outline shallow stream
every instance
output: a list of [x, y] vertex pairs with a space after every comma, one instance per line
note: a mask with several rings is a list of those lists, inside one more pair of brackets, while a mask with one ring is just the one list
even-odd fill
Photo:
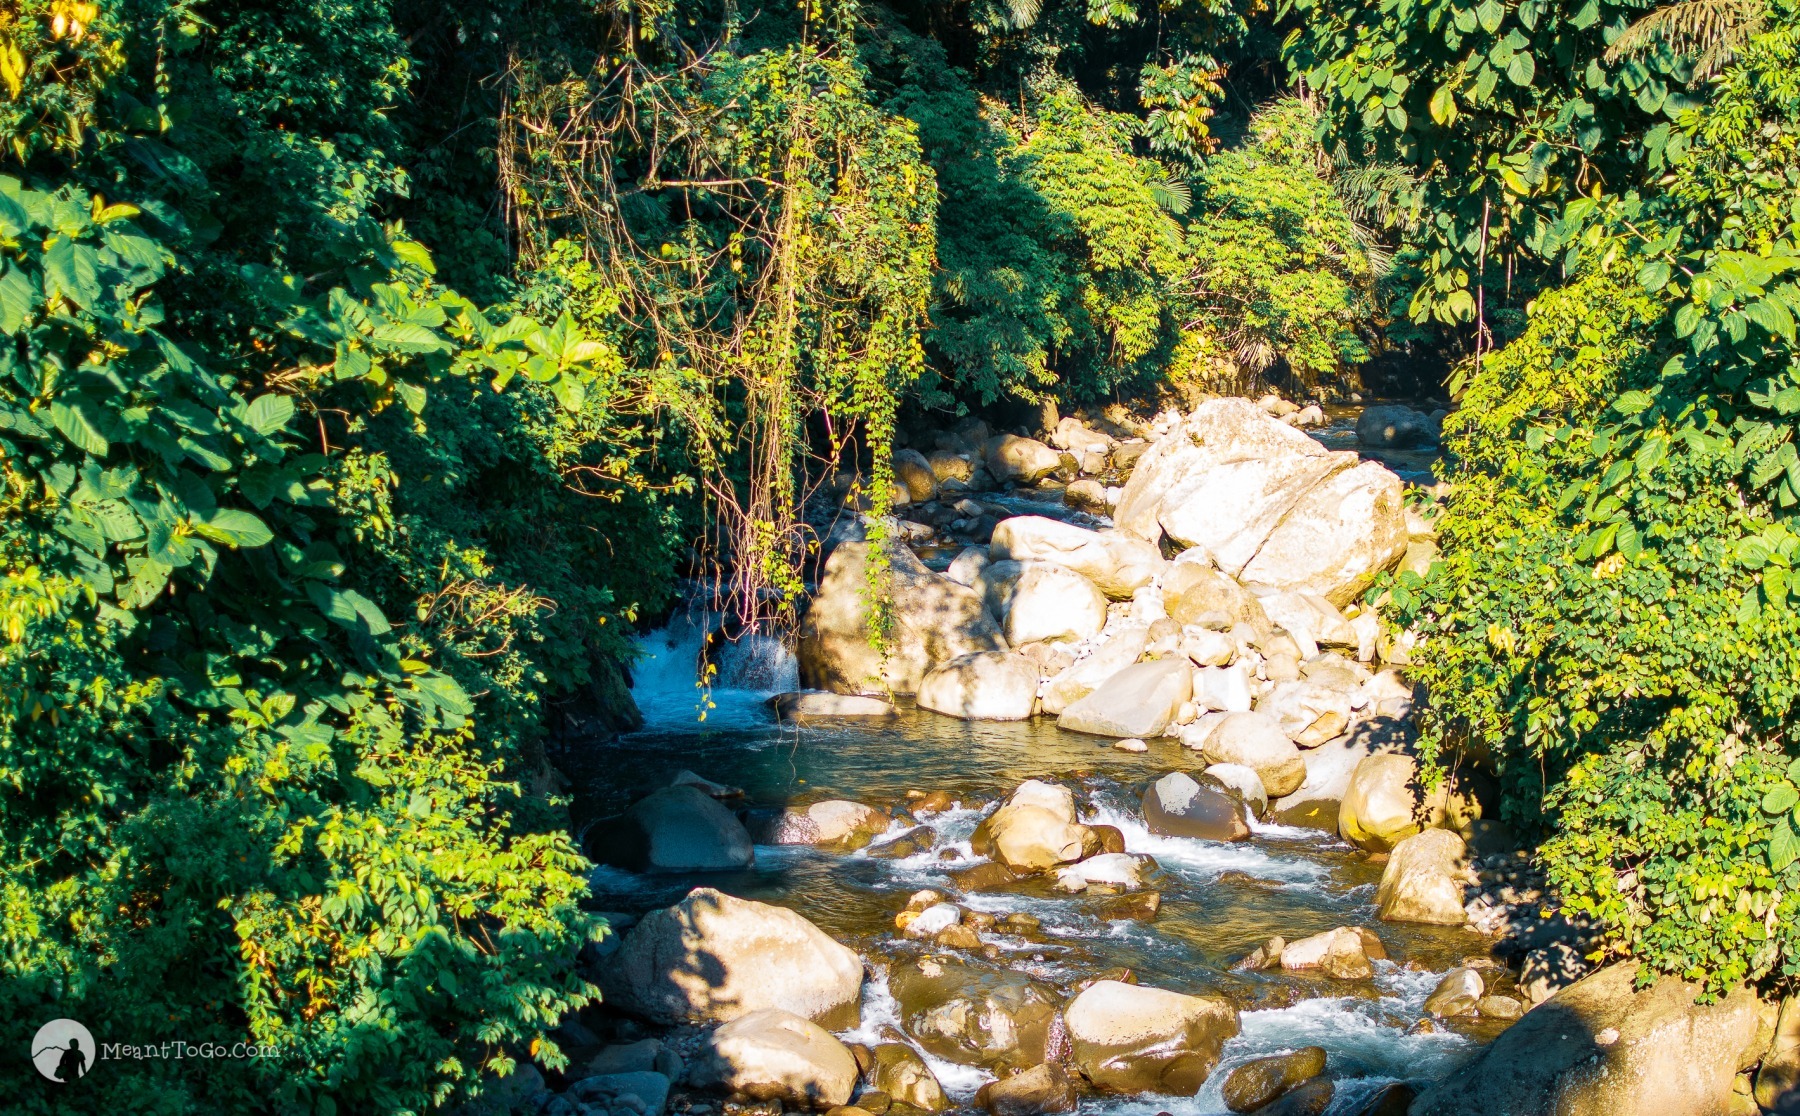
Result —
[[[1440, 1077], [1496, 1032], [1497, 1024], [1421, 1024], [1423, 1002], [1446, 970], [1487, 955], [1489, 940], [1466, 930], [1377, 923], [1373, 898], [1382, 868], [1327, 830], [1262, 824], [1246, 842], [1222, 843], [1151, 835], [1137, 806], [1145, 785], [1166, 771], [1201, 769], [1199, 757], [1164, 738], [1137, 755], [1114, 750], [1109, 740], [1060, 731], [1048, 717], [1021, 723], [968, 722], [910, 709], [887, 721], [810, 726], [778, 725], [765, 702], [772, 693], [799, 688], [793, 659], [777, 641], [750, 639], [726, 646], [711, 690], [695, 685], [706, 618], [678, 615], [670, 626], [645, 638], [633, 693], [647, 721], [643, 730], [614, 741], [581, 746], [561, 761], [578, 782], [578, 811], [588, 819], [612, 815], [685, 770], [743, 790], [749, 806], [800, 805], [840, 797], [903, 812], [910, 794], [950, 791], [961, 807], [914, 821], [903, 817], [872, 847], [848, 854], [798, 846], [757, 846], [754, 869], [700, 876], [642, 876], [604, 867], [593, 877], [595, 900], [605, 909], [635, 914], [674, 903], [696, 885], [790, 907], [877, 963], [923, 949], [896, 932], [894, 918], [917, 889], [937, 888], [965, 907], [1001, 916], [1022, 910], [1042, 921], [1036, 940], [988, 935], [1005, 965], [1063, 989], [1108, 970], [1129, 969], [1140, 983], [1177, 991], [1226, 995], [1240, 1007], [1242, 1032], [1227, 1044], [1222, 1062], [1196, 1097], [1084, 1098], [1083, 1114], [1200, 1116], [1226, 1112], [1219, 1091], [1230, 1068], [1249, 1059], [1309, 1045], [1323, 1046], [1338, 1087], [1329, 1116], [1352, 1112], [1384, 1082]], [[1161, 866], [1161, 909], [1152, 921], [1102, 919], [1092, 899], [1058, 895], [1039, 883], [959, 895], [949, 875], [978, 863], [968, 839], [987, 809], [1029, 777], [1061, 781], [1075, 787], [1085, 822], [1118, 826], [1129, 852], [1151, 854]], [[1372, 926], [1390, 953], [1372, 981], [1341, 982], [1293, 973], [1239, 973], [1229, 966], [1272, 936], [1299, 937], [1345, 925]], [[871, 1043], [892, 1038], [901, 1020], [883, 979], [866, 984], [861, 1027], [843, 1038]], [[900, 860], [878, 856], [879, 844], [922, 822], [936, 831], [936, 847]], [[988, 1075], [926, 1055], [952, 1098], [966, 1104]], [[1344, 411], [1318, 437], [1335, 449], [1354, 445], [1354, 411]], [[1006, 497], [1027, 513], [1055, 513], [1054, 496], [1021, 493]], [[1390, 465], [1428, 481], [1430, 455]]]

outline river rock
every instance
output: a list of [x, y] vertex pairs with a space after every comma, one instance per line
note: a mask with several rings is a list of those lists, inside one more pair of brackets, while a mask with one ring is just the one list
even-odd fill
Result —
[[1193, 699], [1198, 707], [1211, 711], [1230, 713], [1249, 713], [1253, 705], [1250, 672], [1242, 662], [1228, 666], [1198, 667], [1193, 674]]
[[1359, 443], [1371, 448], [1411, 448], [1432, 443], [1437, 440], [1437, 432], [1428, 415], [1405, 405], [1379, 404], [1366, 407], [1358, 417], [1356, 431]]
[[1389, 753], [1371, 755], [1359, 761], [1353, 771], [1340, 806], [1338, 831], [1342, 838], [1368, 851], [1388, 852], [1401, 841], [1422, 830], [1417, 815], [1420, 807], [1416, 761], [1410, 756]]
[[1062, 416], [1047, 439], [1048, 443], [1056, 448], [1080, 455], [1093, 452], [1110, 453], [1115, 441], [1103, 432], [1088, 427], [1076, 416]]
[[938, 478], [928, 459], [919, 450], [903, 449], [893, 453], [892, 464], [895, 480], [904, 487], [912, 503], [924, 503], [936, 498], [939, 489]]
[[1542, 947], [1527, 953], [1521, 964], [1518, 987], [1532, 1005], [1541, 1004], [1562, 989], [1574, 984], [1593, 968], [1578, 951], [1566, 941], [1554, 940]]
[[1800, 1110], [1800, 998], [1790, 996], [1782, 1001], [1775, 1024], [1773, 1041], [1762, 1059], [1754, 1080], [1753, 1093], [1755, 1100], [1762, 1108], [1779, 1116], [1791, 1116]]
[[776, 695], [770, 702], [780, 721], [802, 723], [851, 718], [890, 718], [897, 714], [894, 704], [882, 698], [872, 696], [834, 693], [827, 691], [798, 691]]
[[960, 551], [947, 568], [944, 576], [955, 582], [972, 588], [977, 585], [977, 580], [989, 564], [986, 546], [969, 546]]
[[1253, 816], [1260, 818], [1267, 813], [1269, 800], [1266, 788], [1259, 774], [1250, 767], [1235, 763], [1213, 763], [1203, 772], [1231, 790], [1237, 792]]
[[968, 454], [947, 450], [938, 450], [927, 455], [926, 459], [936, 481], [942, 486], [951, 483], [967, 486], [971, 483], [977, 466]]
[[1147, 625], [1127, 623], [1118, 625], [1082, 646], [1093, 649], [1085, 658], [1078, 659], [1052, 678], [1043, 693], [1043, 713], [1057, 716], [1070, 705], [1092, 693], [1094, 689], [1121, 670], [1136, 663], [1148, 646], [1149, 630]]
[[1373, 975], [1372, 961], [1387, 959], [1387, 953], [1379, 938], [1371, 931], [1358, 927], [1339, 928], [1287, 943], [1281, 952], [1280, 965], [1285, 971], [1317, 970], [1337, 979], [1366, 979]]
[[[671, 1087], [670, 1077], [655, 1071], [633, 1071], [588, 1076], [574, 1082], [565, 1095], [578, 1102], [598, 1107], [631, 1107], [647, 1116], [660, 1116], [664, 1112]], [[636, 1097], [638, 1106], [629, 1106], [628, 1097]]]
[[1262, 782], [1266, 798], [1280, 798], [1298, 789], [1306, 780], [1306, 766], [1299, 750], [1273, 718], [1262, 712], [1229, 713], [1213, 729], [1206, 739], [1202, 752], [1211, 763], [1240, 765], [1253, 769]]
[[1696, 1003], [1700, 987], [1663, 975], [1643, 991], [1635, 989], [1636, 962], [1611, 965], [1566, 988], [1525, 1015], [1469, 1061], [1417, 1098], [1411, 1116], [1465, 1116], [1470, 1113], [1553, 1113], [1557, 1116], [1620, 1116], [1639, 1113], [1720, 1116], [1731, 1111], [1734, 1078], [1760, 1058], [1772, 1035], [1774, 1011], [1748, 988], [1737, 986], [1713, 1004]]
[[1326, 646], [1355, 648], [1358, 644], [1358, 638], [1354, 628], [1331, 601], [1315, 593], [1290, 591], [1265, 594], [1258, 599], [1272, 622], [1291, 633], [1298, 640], [1307, 641], [1319, 646]]
[[1222, 617], [1226, 628], [1236, 624], [1245, 624], [1260, 637], [1272, 630], [1272, 624], [1257, 597], [1230, 577], [1213, 568], [1203, 560], [1184, 554], [1175, 561], [1164, 575], [1161, 584], [1165, 608], [1170, 618], [1183, 625], [1203, 624], [1208, 618]]
[[1156, 861], [1148, 855], [1119, 852], [1099, 854], [1055, 870], [1055, 885], [1060, 891], [1081, 892], [1091, 885], [1100, 884], [1127, 890], [1135, 890], [1146, 886], [1158, 867]]
[[635, 804], [618, 820], [601, 826], [589, 843], [599, 860], [632, 870], [660, 873], [727, 870], [748, 867], [755, 859], [750, 836], [735, 814], [693, 785], [663, 787]]
[[936, 1076], [916, 1051], [904, 1043], [889, 1042], [876, 1045], [871, 1052], [871, 1063], [867, 1075], [871, 1088], [887, 1095], [895, 1101], [929, 1113], [941, 1113], [949, 1107], [949, 1101]]
[[602, 962], [599, 984], [609, 1005], [664, 1025], [729, 1021], [762, 1008], [778, 1008], [836, 1024], [856, 1019], [864, 970], [859, 957], [798, 914], [781, 907], [736, 898], [701, 887], [673, 907], [648, 913], [626, 934], [618, 949]]
[[1396, 565], [1405, 553], [1407, 540], [1400, 478], [1377, 462], [1366, 462], [1330, 476], [1314, 486], [1288, 511], [1251, 560], [1235, 575], [1244, 583], [1258, 583], [1279, 589], [1315, 591], [1340, 608], [1361, 596], [1378, 575]]
[[[1005, 596], [1005, 634], [1012, 647], [1042, 641], [1078, 642], [1098, 634], [1107, 622], [1107, 602], [1095, 584], [1076, 571], [1049, 562], [1027, 562]], [[998, 568], [1002, 563], [994, 563], [989, 570]]]
[[890, 973], [890, 988], [899, 1006], [903, 1028], [929, 1053], [953, 1063], [991, 1068], [1028, 1066], [1044, 1061], [1053, 1030], [1060, 1030], [1054, 990], [1010, 969], [927, 956], [897, 963]]
[[1376, 897], [1378, 918], [1389, 921], [1461, 926], [1467, 919], [1463, 901], [1465, 883], [1474, 882], [1464, 862], [1465, 842], [1456, 834], [1444, 829], [1429, 829], [1399, 841], [1385, 866]]
[[1037, 666], [1016, 652], [980, 652], [959, 657], [933, 667], [920, 680], [916, 701], [920, 708], [967, 720], [1015, 721], [1028, 719], [1033, 713], [1039, 679]]
[[862, 848], [874, 837], [885, 831], [889, 823], [888, 815], [863, 804], [847, 800], [826, 800], [809, 806], [784, 808], [759, 823], [753, 835], [757, 843], [771, 845], [847, 845], [853, 848]]
[[1011, 868], [1037, 871], [1076, 861], [1099, 846], [1090, 828], [1077, 822], [1072, 792], [1068, 788], [1029, 779], [1013, 792], [1008, 799], [978, 826], [971, 838], [972, 850]]
[[[1222, 463], [1195, 475], [1170, 491], [1160, 508], [1158, 520], [1165, 534], [1182, 548], [1199, 547], [1206, 552], [1220, 569], [1235, 577], [1249, 565], [1289, 513], [1314, 488], [1355, 462], [1355, 454], [1340, 453], [1319, 455], [1287, 454]], [[1245, 583], [1255, 579], [1240, 577]]]
[[1425, 1012], [1436, 1017], [1455, 1017], [1474, 1013], [1485, 992], [1485, 983], [1479, 972], [1471, 968], [1463, 967], [1452, 970], [1443, 977], [1423, 1004]]
[[1271, 418], [1246, 400], [1229, 398], [1206, 401], [1153, 443], [1135, 462], [1132, 475], [1122, 494], [1114, 518], [1117, 526], [1154, 542], [1162, 535], [1159, 517], [1170, 490], [1201, 477], [1212, 468], [1232, 462], [1290, 455], [1323, 456], [1328, 452], [1314, 439]]
[[1147, 826], [1153, 834], [1221, 841], [1243, 840], [1250, 835], [1242, 804], [1230, 794], [1214, 786], [1200, 783], [1185, 773], [1173, 772], [1157, 780], [1144, 795], [1142, 808]]
[[1094, 1088], [1111, 1092], [1192, 1096], [1217, 1064], [1223, 1043], [1239, 1032], [1238, 1011], [1224, 1000], [1183, 994], [1104, 979], [1088, 986], [1067, 1005], [1064, 1014], [1074, 1063]]
[[986, 452], [986, 462], [989, 472], [1001, 483], [1031, 484], [1053, 473], [1062, 465], [1060, 452], [1037, 440], [1006, 434], [989, 441]]
[[1243, 1113], [1254, 1112], [1302, 1083], [1325, 1072], [1328, 1053], [1321, 1047], [1308, 1046], [1288, 1053], [1258, 1058], [1233, 1068], [1224, 1081], [1222, 1093], [1226, 1105], [1232, 1112]]
[[979, 1106], [984, 1107], [994, 1116], [1045, 1116], [1076, 1111], [1078, 1099], [1074, 1084], [1066, 1072], [1056, 1065], [1040, 1064], [1029, 1069], [991, 1082], [979, 1091], [976, 1099]]
[[821, 1027], [795, 1014], [772, 1007], [750, 1012], [721, 1026], [704, 1039], [702, 1050], [689, 1071], [689, 1081], [700, 1088], [714, 1088], [760, 1100], [775, 1100], [805, 1108], [824, 1109], [849, 1102], [860, 1073], [850, 1049]]
[[1143, 662], [1124, 668], [1099, 684], [1091, 694], [1066, 707], [1058, 719], [1059, 727], [1068, 730], [1118, 738], [1127, 737], [1148, 738], [1162, 735], [1183, 703], [1191, 697], [1192, 669], [1183, 657]]
[[978, 593], [930, 570], [905, 546], [889, 544], [893, 622], [886, 656], [869, 641], [867, 565], [872, 543], [846, 542], [834, 550], [800, 627], [798, 655], [802, 679], [813, 688], [856, 694], [915, 693], [922, 675], [932, 666], [969, 653], [1005, 649], [1005, 640]]
[[1302, 1083], [1256, 1111], [1256, 1116], [1321, 1116], [1329, 1110], [1335, 1093], [1335, 1085], [1328, 1077], [1318, 1076]]
[[1343, 691], [1310, 681], [1289, 681], [1278, 684], [1256, 704], [1257, 712], [1270, 718], [1280, 732], [1302, 748], [1317, 747], [1341, 734], [1349, 723], [1352, 710], [1350, 695]]
[[1490, 994], [1482, 997], [1476, 1006], [1478, 1014], [1486, 1018], [1502, 1020], [1516, 1020], [1523, 1015], [1525, 1007], [1517, 998], [1503, 995]]
[[1113, 600], [1129, 600], [1135, 591], [1151, 583], [1167, 564], [1155, 546], [1143, 540], [1118, 531], [1095, 531], [1041, 516], [1016, 516], [1002, 521], [996, 528], [988, 550], [991, 560], [1042, 561], [1071, 569], [1085, 577]]

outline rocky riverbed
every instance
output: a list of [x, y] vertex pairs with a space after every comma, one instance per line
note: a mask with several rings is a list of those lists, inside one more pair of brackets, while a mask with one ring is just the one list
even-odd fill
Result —
[[[867, 530], [853, 477], [819, 510], [824, 559], [796, 646], [756, 635], [712, 651], [718, 620], [696, 610], [649, 639], [634, 689], [647, 718], [644, 732], [584, 747], [567, 763], [582, 792], [596, 903], [615, 928], [583, 961], [606, 1001], [559, 1028], [568, 1071], [517, 1074], [501, 1103], [556, 1116], [816, 1110], [856, 1116], [980, 1109], [1002, 1116], [1057, 1112], [1215, 1114], [1755, 1112], [1753, 1066], [1784, 1073], [1769, 1047], [1776, 1012], [1747, 994], [1702, 1008], [1674, 981], [1637, 991], [1619, 965], [1588, 974], [1591, 929], [1565, 916], [1489, 808], [1478, 771], [1423, 793], [1411, 753], [1410, 636], [1387, 631], [1363, 593], [1384, 570], [1428, 564], [1434, 550], [1427, 503], [1413, 500], [1441, 417], [1404, 409], [1333, 415], [1276, 401], [1218, 400], [1134, 426], [1063, 418], [1043, 441], [973, 425], [899, 451], [890, 583], [897, 622], [884, 651], [867, 638]], [[709, 654], [717, 681], [696, 686]]]

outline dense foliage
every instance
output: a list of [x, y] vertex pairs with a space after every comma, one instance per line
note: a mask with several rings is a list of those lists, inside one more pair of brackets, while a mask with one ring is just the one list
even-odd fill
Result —
[[1547, 829], [1543, 857], [1571, 905], [1605, 920], [1609, 948], [1720, 988], [1742, 979], [1800, 975], [1795, 899], [1800, 882], [1794, 730], [1800, 716], [1800, 612], [1789, 574], [1797, 553], [1791, 512], [1800, 500], [1794, 441], [1800, 394], [1794, 323], [1800, 307], [1800, 97], [1793, 7], [1773, 6], [1768, 27], [1746, 39], [1690, 106], [1645, 136], [1639, 158], [1658, 178], [1640, 192], [1571, 200], [1548, 233], [1577, 279], [1536, 299], [1523, 334], [1472, 372], [1451, 431], [1455, 486], [1441, 520], [1446, 559], [1427, 583], [1408, 578], [1395, 592], [1428, 634], [1421, 674], [1433, 697], [1432, 746], [1459, 744], [1490, 752], [1506, 780], [1512, 817]]
[[1350, 390], [1366, 361], [1412, 347], [1462, 354], [1439, 566], [1386, 585], [1401, 620], [1421, 626], [1427, 759], [1485, 755], [1569, 902], [1605, 923], [1609, 950], [1710, 982], [1800, 978], [1800, 755], [1793, 743], [1800, 672], [1796, 321], [1800, 305], [1800, 76], [1794, 0], [1732, 5], [1723, 23], [1612, 0], [1295, 0], [1284, 7], [1008, 0], [956, 6], [837, 1], [765, 11], [673, 0], [634, 4], [285, 0], [21, 0], [0, 14], [0, 1009], [9, 1018], [77, 1017], [112, 1041], [254, 1042], [265, 1059], [125, 1064], [83, 1085], [90, 1101], [140, 1111], [416, 1112], [459, 1104], [523, 1058], [559, 1065], [553, 1027], [593, 998], [575, 958], [598, 933], [545, 742], [571, 723], [631, 724], [628, 631], [668, 607], [684, 574], [719, 583], [738, 622], [791, 620], [814, 549], [801, 505], [841, 465], [861, 475], [863, 507], [886, 509], [891, 441], [903, 408], [937, 419], [1052, 399], [1071, 405], [1222, 389]]

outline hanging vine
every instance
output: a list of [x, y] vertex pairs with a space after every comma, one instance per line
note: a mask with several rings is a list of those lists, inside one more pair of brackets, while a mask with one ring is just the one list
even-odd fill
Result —
[[683, 41], [644, 24], [645, 13], [619, 9], [610, 39], [586, 73], [547, 71], [542, 62], [509, 66], [498, 155], [508, 222], [522, 266], [537, 267], [562, 243], [573, 242], [610, 287], [621, 349], [641, 376], [681, 389], [642, 393], [645, 405], [666, 411], [688, 443], [706, 499], [709, 528], [702, 543], [723, 608], [751, 624], [791, 621], [812, 539], [800, 516], [807, 501], [844, 463], [857, 464], [876, 537], [890, 500], [892, 419], [902, 391], [924, 366], [919, 334], [925, 323], [935, 248], [936, 189], [911, 123], [875, 108], [850, 57], [845, 29], [815, 42], [816, 12], [796, 45], [742, 54], [729, 18], [710, 42]]

